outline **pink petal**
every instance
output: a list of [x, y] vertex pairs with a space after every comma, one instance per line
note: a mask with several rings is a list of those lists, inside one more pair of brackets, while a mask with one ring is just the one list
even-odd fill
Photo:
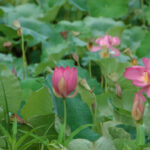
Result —
[[94, 46], [91, 48], [91, 52], [96, 52], [100, 50], [101, 48], [102, 47]]
[[134, 66], [126, 68], [126, 71], [124, 73], [124, 77], [130, 80], [136, 80], [143, 81], [143, 73], [145, 69], [144, 67], [140, 66]]
[[98, 37], [100, 38], [96, 39], [95, 43], [98, 44], [99, 44], [102, 39], [103, 41], [103, 37]]
[[132, 84], [137, 87], [144, 87], [148, 85], [148, 84], [143, 81], [136, 80], [132, 80]]
[[101, 47], [106, 46], [108, 48], [110, 48], [112, 46], [111, 41], [112, 38], [110, 37], [112, 36], [106, 35], [104, 37], [99, 43]]
[[120, 39], [117, 37], [112, 37], [112, 45], [120, 45]]
[[142, 93], [143, 93], [144, 89], [143, 91], [143, 87], [139, 92], [139, 94], [143, 101], [147, 101], [146, 100]]
[[116, 56], [120, 56], [120, 52], [117, 48], [111, 47], [111, 51], [110, 54], [115, 57]]
[[150, 96], [150, 85], [148, 86], [143, 88], [143, 89], [149, 98]]
[[66, 79], [67, 87], [67, 94], [69, 94], [76, 88], [77, 82], [77, 69], [74, 67], [70, 69], [71, 68], [67, 67], [65, 68], [64, 77], [65, 81]]
[[143, 60], [143, 62], [144, 66], [148, 69], [150, 69], [150, 59], [146, 58], [141, 59]]
[[52, 83], [54, 88], [57, 93], [59, 93], [58, 87], [58, 83], [59, 81], [63, 76], [64, 68], [63, 67], [57, 68], [59, 67], [56, 67], [53, 74], [52, 79]]

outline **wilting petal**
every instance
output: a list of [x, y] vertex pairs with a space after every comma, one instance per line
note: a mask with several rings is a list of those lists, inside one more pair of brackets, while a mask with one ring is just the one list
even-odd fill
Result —
[[144, 67], [138, 66], [134, 66], [126, 68], [126, 71], [124, 73], [124, 77], [130, 80], [137, 80], [142, 81], [143, 79], [143, 73], [145, 69]]
[[150, 59], [146, 58], [141, 59], [143, 60], [143, 62], [144, 66], [148, 69], [150, 69]]
[[100, 50], [101, 48], [102, 47], [94, 46], [91, 48], [91, 52], [96, 52]]

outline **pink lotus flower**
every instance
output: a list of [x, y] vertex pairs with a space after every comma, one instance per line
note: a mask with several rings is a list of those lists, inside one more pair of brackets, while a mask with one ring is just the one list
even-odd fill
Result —
[[137, 92], [134, 97], [134, 100], [132, 110], [132, 115], [133, 119], [137, 120], [135, 121], [141, 120], [144, 113], [144, 101], [146, 100], [144, 96], [143, 96], [141, 91], [139, 92]]
[[[61, 68], [56, 67], [53, 73], [52, 80], [54, 94], [58, 97], [64, 97], [64, 98], [66, 97], [76, 88], [77, 84], [77, 69], [75, 67], [71, 68], [70, 68], [67, 66], [66, 68], [60, 67]], [[72, 94], [75, 96], [75, 95], [77, 92], [76, 90], [76, 93]]]
[[120, 56], [120, 51], [116, 48], [114, 46], [120, 45], [120, 39], [118, 37], [114, 37], [107, 35], [103, 36], [105, 37], [100, 37], [94, 42], [99, 45], [97, 46], [93, 46], [91, 49], [92, 52], [96, 52], [103, 49], [103, 48], [108, 49], [108, 50], [110, 54], [110, 55], [115, 56]]
[[141, 87], [143, 92], [144, 90], [149, 98], [150, 96], [150, 59], [146, 58], [143, 58], [143, 62], [144, 66], [134, 66], [126, 68], [126, 70], [124, 74], [125, 78], [130, 79], [128, 80], [132, 80], [132, 84], [137, 87]]

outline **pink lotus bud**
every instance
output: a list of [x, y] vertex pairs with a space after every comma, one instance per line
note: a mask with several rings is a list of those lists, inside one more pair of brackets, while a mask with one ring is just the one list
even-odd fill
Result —
[[122, 91], [120, 86], [117, 82], [115, 85], [116, 85], [116, 94], [120, 99], [122, 95]]
[[144, 112], [144, 104], [145, 98], [142, 94], [141, 92], [137, 92], [135, 95], [132, 109], [132, 115], [133, 119], [135, 119], [137, 121], [142, 119]]
[[77, 69], [75, 67], [71, 68], [70, 69], [68, 65], [66, 68], [60, 67], [61, 68], [56, 67], [53, 73], [52, 80], [54, 94], [58, 97], [64, 97], [64, 98], [68, 96], [76, 87], [77, 85]]
[[13, 66], [12, 71], [12, 72], [16, 77], [17, 75], [17, 73], [15, 68]]
[[77, 62], [79, 61], [79, 58], [77, 54], [76, 53], [72, 53], [74, 54], [72, 55], [74, 60]]

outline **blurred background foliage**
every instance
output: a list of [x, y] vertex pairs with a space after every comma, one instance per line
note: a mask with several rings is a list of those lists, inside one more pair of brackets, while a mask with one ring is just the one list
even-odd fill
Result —
[[[135, 54], [140, 58], [146, 55], [149, 55], [149, 49], [148, 45], [150, 37], [149, 27], [150, 9], [150, 0], [81, 0], [83, 1], [77, 0], [23, 0], [1, 0], [0, 3], [0, 52], [4, 54], [13, 54], [7, 56], [12, 58], [12, 62], [15, 63], [17, 57], [21, 57], [20, 43], [20, 39], [17, 34], [16, 29], [13, 24], [16, 19], [20, 22], [23, 32], [25, 40], [25, 48], [27, 56], [27, 60], [28, 64], [40, 63], [33, 72], [37, 75], [42, 71], [40, 65], [43, 68], [49, 64], [53, 67], [66, 53], [66, 49], [68, 48], [67, 55], [76, 52], [78, 56], [83, 56], [85, 51], [87, 51], [86, 47], [89, 41], [94, 38], [107, 34], [120, 37], [122, 41], [120, 51], [129, 48]], [[52, 59], [54, 55], [55, 56], [55, 60]], [[17, 61], [18, 67], [19, 70], [19, 63]]]

